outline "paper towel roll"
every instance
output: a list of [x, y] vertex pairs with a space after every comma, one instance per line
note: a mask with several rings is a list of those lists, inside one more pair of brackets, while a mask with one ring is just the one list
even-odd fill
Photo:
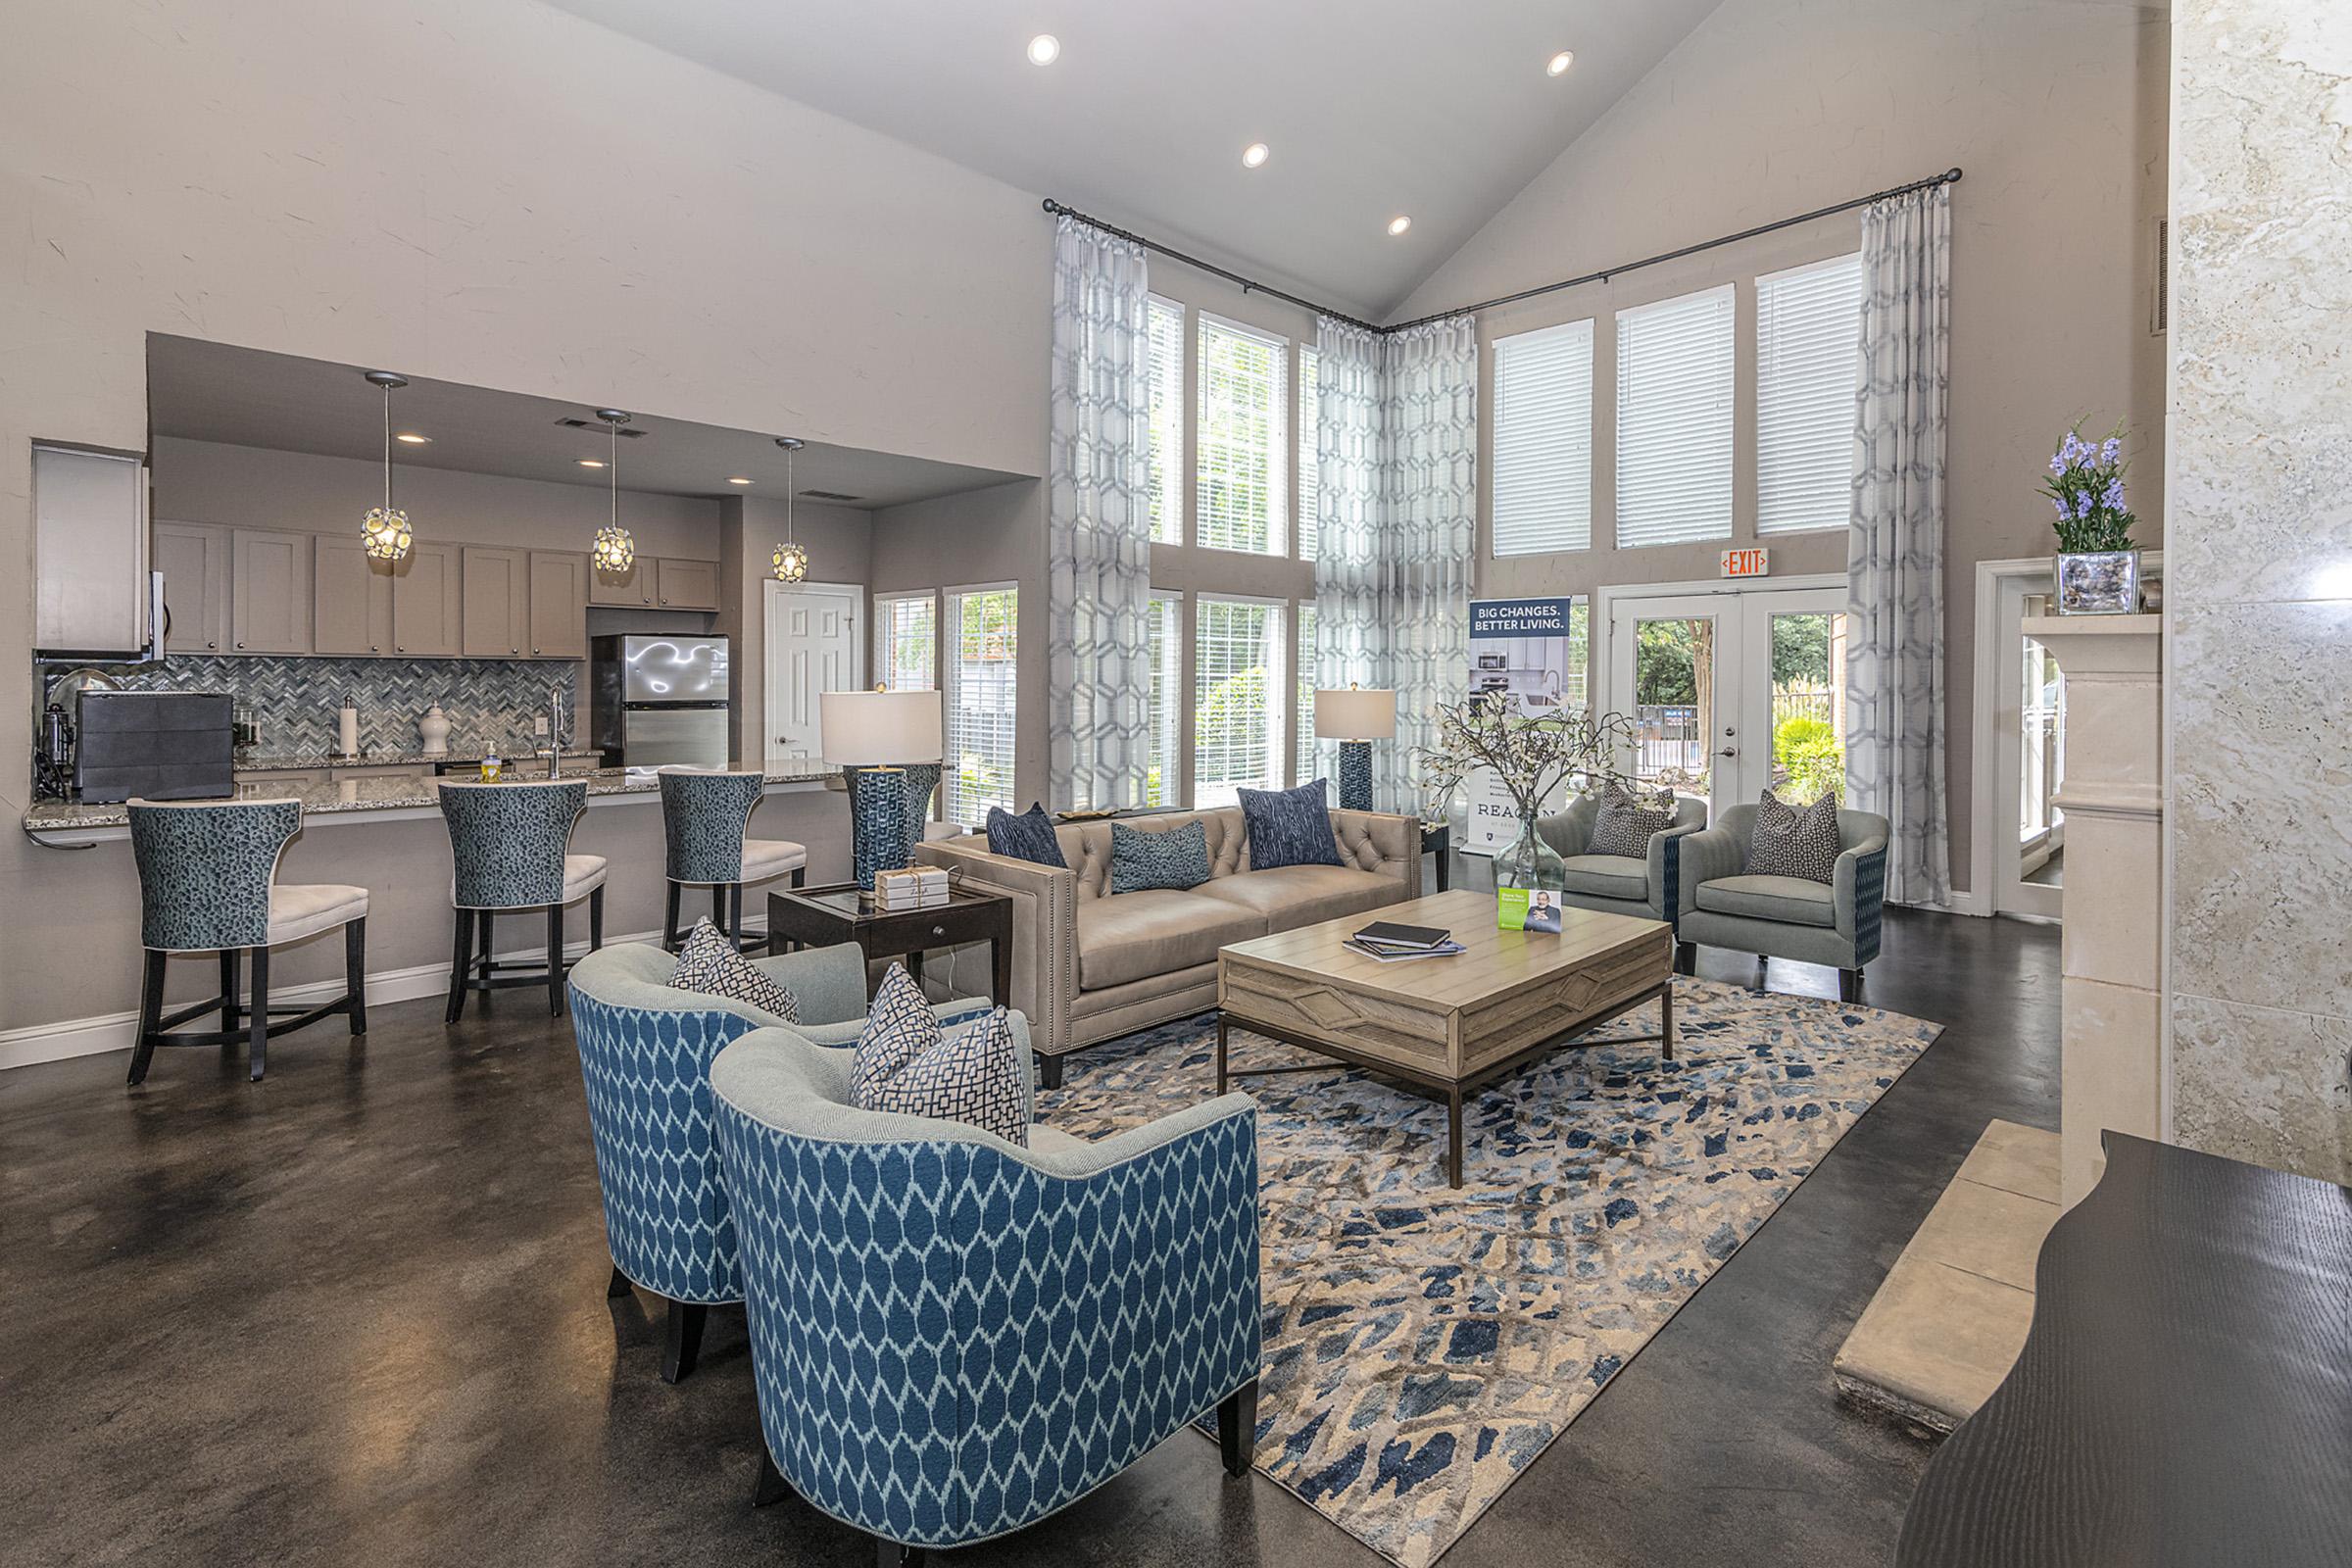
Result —
[[348, 757], [357, 756], [359, 751], [358, 713], [355, 708], [346, 705], [339, 713], [338, 754]]

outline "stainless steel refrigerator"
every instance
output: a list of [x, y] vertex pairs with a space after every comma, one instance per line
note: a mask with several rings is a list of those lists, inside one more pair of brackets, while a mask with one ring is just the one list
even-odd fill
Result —
[[648, 767], [675, 764], [723, 767], [729, 760], [730, 644], [725, 636], [642, 634], [602, 635], [591, 639], [592, 744], [601, 750], [605, 766]]

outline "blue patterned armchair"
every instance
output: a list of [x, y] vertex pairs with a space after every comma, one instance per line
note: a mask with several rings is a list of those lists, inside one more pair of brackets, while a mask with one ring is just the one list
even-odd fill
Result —
[[[754, 961], [794, 993], [803, 1022], [794, 1027], [741, 1002], [675, 989], [667, 983], [676, 960], [661, 948], [632, 942], [582, 956], [570, 971], [570, 997], [613, 1270], [609, 1295], [617, 1298], [634, 1284], [668, 1302], [662, 1376], [673, 1384], [692, 1370], [708, 1306], [743, 1300], [736, 1238], [711, 1134], [709, 1066], [721, 1049], [735, 1039], [762, 1027], [787, 1028], [815, 1045], [832, 1048], [854, 1046], [866, 1016], [864, 956], [853, 943]], [[984, 999], [936, 1007], [944, 1022], [988, 1007]], [[1026, 1024], [1015, 1014], [1015, 1039], [1027, 1051]]]
[[1228, 1474], [1249, 1472], [1261, 1347], [1255, 1104], [1244, 1094], [1223, 1096], [1092, 1145], [1040, 1133], [1028, 1151], [962, 1124], [859, 1110], [851, 1103], [852, 1057], [816, 1049], [789, 1031], [765, 1030], [732, 1043], [711, 1070], [719, 1152], [740, 1236], [756, 1386], [766, 1451], [755, 1500], [774, 1501], [788, 1485], [818, 1509], [876, 1537], [882, 1563], [918, 1563], [925, 1548], [964, 1545], [1016, 1531], [1081, 1498], [1171, 1434], [1215, 1410]]
[[1760, 988], [1768, 956], [1838, 968], [1842, 1001], [1858, 1002], [1865, 968], [1879, 954], [1889, 826], [1885, 816], [1841, 808], [1838, 813], [1840, 852], [1829, 885], [1788, 876], [1750, 876], [1745, 871], [1757, 807], [1740, 806], [1727, 809], [1713, 827], [1684, 839], [1680, 857], [1683, 912], [1678, 929], [1677, 968], [1690, 974], [1696, 944], [1757, 954]]
[[1656, 920], [1677, 926], [1684, 907], [1681, 902], [1680, 852], [1687, 839], [1706, 825], [1708, 808], [1706, 800], [1677, 795], [1673, 824], [1650, 838], [1645, 858], [1588, 853], [1600, 802], [1596, 794], [1585, 794], [1571, 801], [1563, 812], [1538, 818], [1538, 832], [1566, 862], [1563, 903], [1579, 907]]

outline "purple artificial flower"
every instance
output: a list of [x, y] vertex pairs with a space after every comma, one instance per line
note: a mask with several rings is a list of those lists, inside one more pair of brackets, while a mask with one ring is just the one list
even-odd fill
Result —
[[2125, 488], [2123, 478], [2119, 475], [2110, 479], [2101, 499], [2101, 504], [2107, 508], [2119, 511], [2125, 507]]
[[2052, 496], [2053, 504], [2060, 517], [2064, 519], [2070, 517], [2069, 501], [2063, 496]]
[[2122, 444], [2120, 438], [2111, 436], [2105, 440], [2100, 450], [2100, 460], [2103, 465], [2113, 465], [2119, 458]]

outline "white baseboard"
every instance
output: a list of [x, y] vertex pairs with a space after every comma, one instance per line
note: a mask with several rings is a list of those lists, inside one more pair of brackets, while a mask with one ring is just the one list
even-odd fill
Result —
[[[0, 1070], [131, 1049], [136, 1040], [136, 1009], [0, 1030]], [[365, 988], [369, 1005], [447, 996], [450, 965], [443, 961], [369, 973]], [[326, 1002], [342, 994], [342, 981], [330, 980], [272, 989], [272, 1004], [303, 1004]], [[544, 962], [545, 943], [535, 947], [498, 951], [498, 960], [525, 963]], [[661, 932], [650, 931], [607, 937], [607, 946], [630, 943], [660, 943]], [[764, 932], [764, 916], [756, 919], [747, 913], [742, 926], [745, 936]], [[566, 957], [574, 961], [588, 951], [585, 941], [565, 944]]]

